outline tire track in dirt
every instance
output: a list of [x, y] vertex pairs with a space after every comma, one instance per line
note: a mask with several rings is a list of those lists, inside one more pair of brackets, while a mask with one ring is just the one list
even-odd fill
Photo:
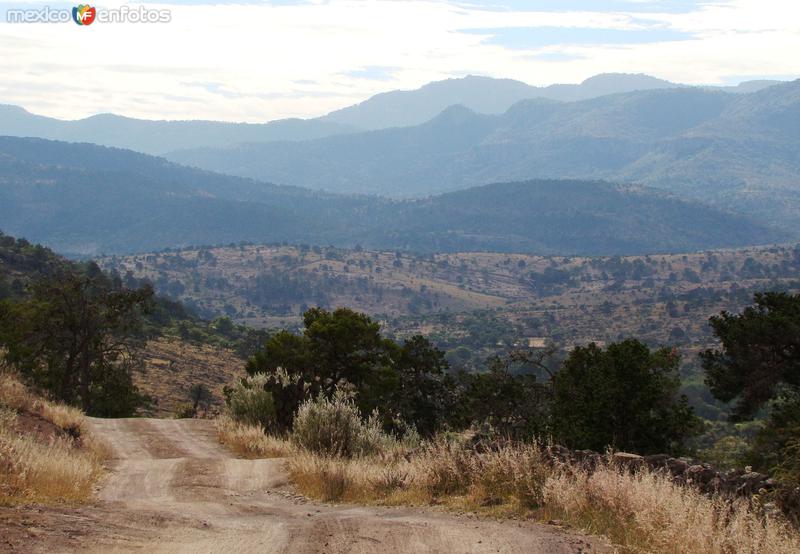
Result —
[[80, 549], [66, 549], [61, 551], [107, 552], [220, 553], [242, 552], [397, 553], [451, 552], [552, 554], [606, 552], [600, 542], [550, 527], [527, 522], [502, 522], [456, 516], [433, 510], [322, 505], [292, 498], [282, 459], [253, 460], [239, 459], [217, 443], [213, 422], [200, 420], [168, 420], [146, 419], [110, 420], [91, 419], [94, 432], [108, 441], [114, 451], [112, 473], [97, 496], [100, 502], [89, 515], [96, 520], [103, 518], [105, 527], [115, 532], [88, 533]]

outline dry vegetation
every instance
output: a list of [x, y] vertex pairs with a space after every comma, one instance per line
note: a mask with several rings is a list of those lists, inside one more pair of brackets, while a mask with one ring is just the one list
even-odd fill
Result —
[[570, 527], [606, 537], [622, 552], [651, 552], [677, 554], [791, 553], [800, 551], [800, 534], [778, 517], [766, 514], [758, 504], [706, 496], [692, 489], [674, 484], [663, 475], [646, 470], [633, 473], [609, 464], [590, 473], [580, 468], [548, 464], [540, 449], [532, 445], [507, 445], [484, 451], [468, 448], [458, 439], [441, 437], [413, 450], [399, 445], [375, 455], [352, 458], [323, 456], [300, 449], [283, 440], [264, 435], [262, 430], [222, 419], [218, 427], [221, 441], [248, 455], [285, 456], [292, 480], [303, 494], [321, 501], [387, 505], [441, 506], [447, 509], [473, 512], [492, 517], [517, 517], [560, 522]]
[[34, 395], [13, 375], [0, 369], [0, 504], [80, 502], [88, 499], [92, 492], [92, 486], [104, 472], [102, 461], [108, 457], [108, 447], [89, 433], [82, 413], [74, 408], [50, 402]]
[[202, 384], [212, 393], [208, 408], [211, 413], [218, 412], [224, 404], [223, 387], [238, 378], [244, 376], [243, 368], [246, 363], [231, 350], [205, 344], [199, 344], [168, 337], [162, 337], [148, 342], [141, 354], [144, 364], [144, 371], [134, 373], [134, 381], [139, 390], [159, 400], [147, 414], [159, 417], [168, 417], [174, 415], [178, 409], [189, 401], [189, 391], [193, 385]]
[[218, 437], [221, 443], [226, 445], [232, 450], [245, 457], [254, 458], [266, 458], [285, 457], [294, 453], [295, 449], [288, 441], [282, 440], [266, 434], [262, 427], [239, 423], [227, 416], [221, 416], [215, 420]]
[[[344, 306], [383, 318], [388, 330], [402, 334], [434, 334], [451, 343], [465, 336], [466, 328], [455, 314], [484, 310], [514, 327], [513, 340], [523, 337], [547, 337], [565, 346], [590, 342], [616, 340], [619, 335], [643, 337], [656, 343], [676, 343], [670, 333], [677, 327], [686, 334], [686, 343], [699, 347], [708, 343], [707, 318], [722, 309], [738, 310], [749, 300], [736, 297], [736, 290], [757, 290], [779, 286], [797, 286], [798, 251], [792, 246], [760, 247], [692, 253], [606, 258], [532, 256], [523, 254], [465, 253], [419, 256], [408, 253], [361, 251], [332, 248], [309, 250], [288, 246], [245, 246], [198, 249], [100, 259], [105, 268], [152, 280], [160, 292], [175, 296], [207, 314], [230, 314], [237, 320], [254, 326], [281, 327], [297, 325], [302, 305]], [[565, 273], [567, 281], [553, 283], [540, 277], [548, 270]]]
[[752, 506], [743, 500], [733, 501], [721, 498], [710, 498], [694, 490], [674, 484], [662, 475], [646, 471], [631, 474], [611, 468], [603, 468], [590, 475], [584, 471], [570, 472], [555, 471], [545, 483], [543, 509], [544, 517], [557, 517], [589, 532], [603, 534], [630, 552], [654, 552], [674, 554], [714, 553], [727, 554], [789, 553], [800, 551], [800, 534], [782, 520], [762, 513], [758, 505]]

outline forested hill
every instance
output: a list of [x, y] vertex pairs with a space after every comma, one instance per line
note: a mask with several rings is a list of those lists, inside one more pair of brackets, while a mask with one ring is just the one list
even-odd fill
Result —
[[0, 137], [0, 221], [5, 232], [43, 243], [62, 253], [85, 255], [155, 250], [162, 248], [240, 242], [283, 242], [399, 249], [421, 252], [483, 250], [514, 252], [598, 255], [680, 251], [781, 242], [789, 236], [740, 216], [665, 196], [650, 189], [625, 187], [603, 182], [541, 180], [491, 185], [420, 200], [388, 200], [375, 197], [338, 195], [276, 185], [184, 167], [150, 156], [119, 149], [35, 139]]
[[222, 172], [334, 192], [362, 192], [397, 197], [424, 196], [488, 183], [545, 178], [603, 179], [615, 182], [632, 182], [664, 189], [681, 196], [800, 230], [800, 191], [797, 180], [800, 163], [800, 79], [747, 94], [734, 94], [695, 88], [642, 91], [564, 103], [540, 98], [520, 101], [502, 115], [484, 115], [456, 105], [422, 125], [337, 136], [312, 141], [247, 144], [221, 149], [184, 150], [166, 156], [174, 161]]

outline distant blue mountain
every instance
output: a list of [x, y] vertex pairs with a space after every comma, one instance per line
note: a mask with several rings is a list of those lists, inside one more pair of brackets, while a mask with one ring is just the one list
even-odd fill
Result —
[[[3, 231], [51, 246], [63, 253], [89, 255], [143, 251], [191, 245], [286, 241], [297, 243], [412, 250], [420, 252], [485, 250], [550, 254], [634, 254], [683, 251], [771, 243], [787, 239], [786, 234], [742, 217], [640, 188], [623, 187], [604, 182], [557, 180], [495, 184], [419, 200], [392, 201], [375, 197], [328, 194], [222, 175], [173, 164], [163, 159], [119, 149], [35, 139], [0, 137], [0, 224]], [[448, 117], [457, 121], [463, 113], [449, 111]]]

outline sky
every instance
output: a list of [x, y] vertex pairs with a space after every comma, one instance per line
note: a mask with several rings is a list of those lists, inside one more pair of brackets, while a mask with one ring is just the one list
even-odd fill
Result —
[[121, 9], [169, 10], [169, 23], [109, 23], [98, 20], [85, 27], [71, 21], [56, 23], [7, 23], [7, 10], [71, 9], [75, 4], [29, 0], [19, 2], [0, 0], [0, 103], [19, 105], [34, 113], [70, 120], [107, 112], [148, 119], [197, 119], [261, 122], [288, 117], [314, 117], [364, 100], [374, 94], [395, 89], [413, 89], [431, 81], [473, 75], [516, 79], [534, 85], [579, 82], [600, 72], [646, 73], [663, 79], [690, 84], [732, 84], [758, 78], [794, 79], [800, 77], [800, 5], [796, 0], [327, 0], [161, 0], [157, 2], [104, 1], [93, 4], [98, 10]]

